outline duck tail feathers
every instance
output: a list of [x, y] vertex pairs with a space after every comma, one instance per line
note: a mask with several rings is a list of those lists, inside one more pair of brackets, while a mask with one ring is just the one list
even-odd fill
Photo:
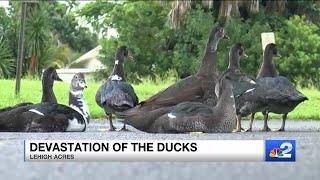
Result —
[[306, 100], [308, 100], [308, 98], [301, 93], [300, 92], [298, 93], [294, 96], [291, 97], [291, 100], [294, 101], [302, 102]]

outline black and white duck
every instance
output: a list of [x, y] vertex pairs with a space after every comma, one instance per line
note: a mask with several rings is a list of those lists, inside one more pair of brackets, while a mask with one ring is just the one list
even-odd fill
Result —
[[0, 131], [3, 132], [81, 132], [85, 130], [87, 125], [89, 121], [89, 114], [88, 109], [85, 108], [84, 102], [83, 91], [85, 87], [84, 75], [78, 74], [73, 77], [69, 97], [70, 103], [70, 107], [60, 104], [49, 102], [45, 102], [37, 104], [27, 105], [9, 109], [0, 113]]
[[[268, 116], [270, 112], [278, 114], [282, 114], [282, 124], [279, 131], [285, 131], [285, 122], [287, 118], [288, 113], [294, 110], [296, 106], [297, 106], [302, 102], [309, 99], [297, 90], [294, 86], [286, 77], [278, 75], [276, 67], [272, 60], [274, 56], [278, 56], [278, 53], [276, 45], [271, 43], [266, 46], [264, 53], [263, 61], [257, 77], [257, 85], [263, 89], [263, 96], [267, 105], [262, 111], [264, 118], [264, 124], [263, 131], [271, 131], [267, 124]], [[252, 131], [252, 125], [255, 113], [253, 113], [251, 117], [250, 123], [248, 131]], [[261, 96], [262, 92], [259, 94], [256, 96]], [[256, 92], [256, 94], [260, 92]]]
[[183, 102], [175, 106], [171, 107], [169, 111], [158, 118], [153, 120], [148, 123], [150, 125], [143, 127], [135, 125], [138, 123], [131, 119], [126, 119], [125, 122], [142, 131], [150, 133], [184, 133], [193, 132], [216, 133], [220, 132], [223, 133], [232, 132], [236, 125], [236, 121], [235, 119], [236, 115], [235, 104], [234, 98], [232, 90], [232, 83], [226, 75], [223, 80], [219, 83], [219, 87], [221, 94], [215, 107], [210, 105], [198, 102]]
[[167, 112], [173, 106], [185, 101], [201, 102], [205, 102], [209, 101], [212, 104], [216, 104], [217, 99], [215, 95], [214, 88], [218, 78], [217, 61], [217, 49], [219, 41], [223, 38], [226, 37], [224, 33], [224, 28], [219, 26], [215, 26], [212, 30], [208, 39], [206, 46], [205, 51], [200, 68], [196, 74], [185, 78], [170, 86], [164, 90], [159, 92], [148, 99], [139, 103], [136, 107], [128, 110], [121, 113], [117, 113], [118, 117], [125, 119], [129, 119], [138, 124], [142, 129], [149, 126], [148, 123], [153, 121], [159, 117]]
[[[105, 112], [108, 117], [110, 123], [110, 127], [109, 131], [114, 131], [115, 128], [112, 122], [112, 115], [116, 112], [121, 112], [129, 109], [135, 107], [138, 103], [138, 98], [133, 88], [130, 84], [126, 82], [124, 72], [124, 67], [123, 67], [125, 59], [132, 58], [128, 49], [126, 46], [121, 46], [117, 51], [115, 56], [115, 60], [114, 67], [112, 72], [106, 81], [101, 85], [96, 94], [96, 102], [100, 107], [104, 109]], [[124, 123], [122, 130], [127, 131], [126, 126]]]
[[[42, 97], [41, 102], [44, 102], [57, 103], [57, 100], [54, 93], [53, 94], [53, 89], [54, 81], [62, 81], [58, 75], [55, 68], [51, 67], [48, 68], [44, 70], [42, 77]], [[30, 102], [24, 102], [11, 107], [7, 107], [2, 109], [0, 109], [0, 113], [1, 112], [13, 109], [19, 107], [34, 104]]]
[[[256, 88], [256, 84], [255, 79], [248, 76], [241, 72], [240, 63], [240, 58], [247, 57], [247, 56], [244, 51], [244, 46], [240, 43], [235, 43], [237, 44], [233, 45], [229, 52], [229, 64], [227, 70], [226, 70], [222, 73], [221, 78], [225, 76], [232, 77], [233, 88], [233, 92], [235, 96], [235, 100], [237, 117], [237, 126], [235, 130], [237, 132], [241, 131], [242, 130], [241, 125], [241, 117], [246, 115], [241, 113], [241, 107], [249, 105], [249, 102], [247, 102], [251, 96], [251, 92]], [[254, 109], [258, 107], [252, 106], [250, 103], [251, 110], [256, 110]], [[261, 109], [256, 109], [257, 111]], [[219, 92], [216, 93], [219, 94]]]

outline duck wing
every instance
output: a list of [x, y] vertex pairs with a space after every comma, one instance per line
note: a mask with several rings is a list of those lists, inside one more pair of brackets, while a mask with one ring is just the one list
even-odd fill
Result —
[[208, 132], [209, 129], [206, 123], [211, 117], [213, 112], [211, 108], [204, 104], [195, 102], [183, 102], [174, 107], [170, 112], [163, 115], [156, 120], [152, 125], [148, 131], [155, 133], [177, 133], [198, 132]]
[[101, 86], [96, 96], [97, 103], [101, 105], [99, 106], [106, 107], [106, 106], [116, 111], [123, 111], [133, 107], [138, 103], [138, 98], [134, 91], [132, 86], [129, 84], [123, 81], [115, 81], [109, 80]]
[[251, 77], [240, 72], [240, 70], [235, 69], [228, 69], [220, 76], [219, 81], [219, 83], [217, 84], [215, 88], [216, 94], [219, 94], [219, 84], [223, 78], [227, 77], [231, 80], [233, 87], [233, 93], [235, 97], [239, 97], [244, 94], [253, 90], [256, 88], [256, 82], [255, 78]]
[[238, 97], [244, 94], [245, 93], [249, 92], [255, 89], [256, 88], [256, 84], [255, 79], [245, 75], [241, 76], [239, 76], [238, 79], [232, 80], [233, 86], [233, 93], [235, 97]]
[[194, 76], [190, 76], [170, 86], [164, 90], [159, 92], [148, 99], [144, 101], [143, 101], [139, 104], [146, 105], [151, 105], [170, 106], [175, 105], [181, 102], [186, 101], [197, 101], [201, 100], [203, 96], [202, 83], [201, 79]]
[[[34, 132], [66, 132], [64, 131], [72, 132], [76, 131], [81, 132], [86, 129], [86, 121], [84, 116], [75, 110], [67, 106], [61, 104], [49, 103], [43, 103], [34, 106], [25, 114], [25, 118], [32, 118], [32, 123], [27, 127], [27, 131]], [[35, 115], [35, 113], [38, 114], [39, 115]]]
[[258, 84], [262, 86], [262, 87], [265, 91], [265, 97], [266, 101], [279, 102], [277, 103], [297, 102], [301, 102], [308, 99], [307, 97], [297, 90], [295, 88], [291, 82], [285, 77], [281, 76], [278, 76], [274, 77], [263, 77], [258, 79]]

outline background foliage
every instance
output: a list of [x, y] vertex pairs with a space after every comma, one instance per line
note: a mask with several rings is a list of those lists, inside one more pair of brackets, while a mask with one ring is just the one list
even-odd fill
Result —
[[[177, 75], [181, 78], [194, 73], [198, 68], [203, 55], [204, 46], [211, 28], [219, 21], [222, 16], [228, 16], [225, 24], [227, 35], [232, 39], [228, 41], [221, 41], [218, 48], [219, 68], [221, 72], [226, 68], [228, 61], [228, 52], [233, 43], [240, 42], [244, 44], [249, 57], [241, 61], [243, 71], [253, 76], [257, 73], [262, 60], [261, 33], [272, 31], [276, 33], [276, 42], [282, 57], [274, 60], [280, 73], [288, 77], [299, 85], [320, 87], [320, 40], [320, 3], [316, 1], [267, 1], [263, 0], [241, 1], [173, 1], [168, 2], [160, 1], [135, 1], [131, 0], [118, 2], [106, 2], [98, 1], [88, 3], [81, 8], [76, 9], [78, 2], [70, 0], [63, 4], [55, 1], [32, 3], [28, 4], [27, 13], [26, 52], [24, 68], [24, 73], [28, 69], [30, 74], [35, 74], [37, 70], [52, 65], [59, 67], [63, 67], [80, 55], [90, 50], [99, 44], [103, 47], [100, 53], [100, 60], [109, 68], [98, 73], [100, 77], [106, 77], [112, 69], [116, 48], [122, 45], [127, 45], [133, 53], [135, 61], [126, 63], [125, 67], [129, 81], [140, 81], [146, 78], [155, 79], [159, 77], [163, 79]], [[7, 12], [0, 7], [0, 18], [1, 56], [0, 67], [1, 71], [0, 77], [14, 77], [14, 62], [17, 52], [17, 44], [21, 3], [12, 0]], [[94, 31], [79, 25], [79, 17], [86, 19]], [[109, 38], [109, 28], [117, 29], [118, 36]], [[38, 63], [33, 72], [29, 69], [35, 56]], [[227, 11], [227, 7], [232, 7], [231, 12]]]
[[[159, 74], [163, 78], [170, 69], [176, 71], [179, 77], [185, 77], [195, 72], [198, 68], [210, 30], [218, 20], [219, 9], [209, 8], [198, 2], [188, 5], [189, 10], [185, 12], [177, 29], [172, 28], [168, 23], [168, 15], [172, 10], [170, 4], [138, 1], [127, 1], [122, 4], [106, 3], [91, 3], [82, 8], [78, 13], [89, 21], [98, 29], [104, 29], [104, 33], [108, 27], [116, 28], [118, 32], [118, 38], [103, 38], [100, 42], [104, 49], [100, 52], [103, 63], [109, 67], [113, 65], [115, 48], [124, 44], [132, 49], [136, 59], [136, 63], [127, 63], [126, 67], [130, 80], [136, 80], [142, 77], [149, 76], [154, 77]], [[262, 61], [261, 32], [276, 32], [276, 42], [282, 57], [274, 60], [280, 73], [303, 86], [313, 86], [320, 87], [320, 77], [319, 73], [320, 63], [319, 41], [320, 35], [319, 24], [319, 4], [309, 1], [292, 1], [286, 3], [286, 9], [271, 8], [262, 2], [258, 12], [248, 15], [241, 13], [228, 18], [226, 24], [226, 33], [232, 39], [228, 41], [222, 41], [218, 48], [218, 54], [220, 71], [224, 70], [228, 63], [228, 52], [233, 43], [240, 42], [244, 44], [249, 57], [241, 62], [242, 70], [252, 76], [256, 75]], [[103, 18], [101, 25], [95, 23]], [[111, 71], [109, 68], [105, 74]]]
[[[90, 32], [88, 28], [80, 27], [76, 15], [71, 11], [77, 3], [73, 1], [67, 1], [64, 3], [60, 3], [56, 1], [47, 2], [43, 1], [34, 2], [27, 4], [25, 35], [25, 53], [23, 71], [26, 75], [27, 71], [29, 75], [38, 75], [38, 71], [49, 66], [49, 65], [53, 65], [58, 68], [64, 67], [71, 61], [76, 59], [78, 55], [84, 53], [94, 48], [97, 44], [97, 35]], [[0, 7], [0, 37], [8, 50], [12, 59], [16, 59], [17, 53], [19, 31], [20, 27], [21, 3], [18, 1], [10, 1], [7, 11], [4, 8]], [[3, 68], [4, 69], [8, 69], [5, 75], [0, 73], [0, 78], [14, 77], [15, 68], [12, 69], [12, 64], [7, 62], [9, 60], [0, 57], [0, 62]]]

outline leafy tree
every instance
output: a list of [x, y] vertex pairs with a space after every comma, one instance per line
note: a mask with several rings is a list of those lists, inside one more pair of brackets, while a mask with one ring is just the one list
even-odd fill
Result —
[[207, 12], [198, 5], [198, 8], [188, 11], [185, 17], [183, 24], [181, 24], [181, 28], [176, 31], [175, 42], [173, 50], [174, 52], [174, 56], [172, 60], [172, 64], [171, 68], [175, 68], [178, 74], [182, 78], [188, 76], [196, 72], [199, 67], [204, 51], [207, 39], [211, 29], [215, 21], [210, 12]]
[[59, 42], [69, 45], [74, 51], [84, 53], [92, 49], [97, 46], [97, 35], [90, 32], [89, 28], [79, 26], [78, 20], [76, 19], [77, 15], [74, 12], [70, 11], [76, 4], [75, 2], [69, 1], [69, 5], [62, 4], [57, 2], [50, 5], [52, 8], [47, 8], [50, 16], [50, 21], [52, 21], [52, 26], [51, 24], [50, 29], [58, 38]]
[[[34, 3], [27, 3], [27, 14], [26, 23], [25, 42], [24, 73], [27, 68], [30, 75], [37, 75], [38, 70], [46, 67], [50, 64], [59, 67], [66, 66], [67, 63], [75, 59], [76, 55], [89, 51], [97, 45], [97, 36], [94, 34], [87, 28], [80, 27], [76, 18], [77, 15], [71, 11], [77, 3], [71, 0], [66, 4], [60, 3], [56, 1], [49, 2], [41, 1]], [[18, 42], [19, 32], [21, 3], [16, 1], [10, 1], [10, 5], [7, 14], [3, 8], [0, 9], [0, 28], [1, 32], [7, 41], [8, 47], [13, 54], [13, 58], [16, 58]], [[66, 59], [62, 60], [63, 55]], [[12, 74], [11, 77], [15, 74]]]
[[[128, 2], [121, 4], [104, 5], [102, 6], [109, 10], [106, 19], [105, 17], [103, 23], [105, 27], [112, 27], [116, 28], [119, 34], [119, 38], [104, 39], [100, 40], [103, 48], [101, 60], [107, 67], [111, 67], [114, 62], [114, 56], [117, 46], [126, 45], [133, 52], [135, 61], [126, 63], [125, 68], [131, 73], [128, 73], [129, 78], [133, 80], [138, 80], [139, 77], [146, 76], [154, 77], [158, 73], [166, 71], [170, 66], [165, 66], [169, 63], [163, 63], [163, 61], [169, 62], [168, 61], [172, 55], [167, 48], [167, 40], [169, 40], [173, 34], [173, 31], [166, 27], [167, 17], [168, 10], [156, 2], [147, 2], [139, 1], [135, 2]], [[101, 12], [106, 11], [101, 9], [95, 17], [99, 17]], [[88, 7], [91, 9], [95, 9], [89, 3]], [[97, 3], [97, 7], [101, 7], [100, 3]], [[105, 4], [110, 4], [106, 2]]]
[[319, 53], [320, 45], [320, 37], [319, 26], [309, 21], [307, 21], [305, 16], [298, 16], [296, 15], [285, 21], [286, 25], [276, 33], [277, 37], [278, 44], [282, 58], [275, 62], [280, 65], [279, 66], [281, 73], [304, 86], [311, 85], [315, 86], [319, 88], [320, 86], [320, 51]]
[[8, 78], [14, 76], [15, 65], [14, 55], [11, 49], [9, 41], [9, 38], [12, 32], [7, 27], [11, 26], [11, 22], [10, 18], [6, 13], [4, 8], [0, 7], [0, 78]]
[[[115, 28], [119, 34], [117, 38], [103, 39], [99, 42], [103, 47], [100, 58], [107, 67], [112, 67], [114, 55], [117, 47], [121, 45], [128, 45], [134, 52], [137, 62], [125, 64], [131, 80], [147, 76], [154, 77], [158, 75], [162, 77], [170, 70], [175, 70], [181, 78], [193, 73], [198, 69], [208, 35], [213, 25], [217, 22], [219, 12], [221, 16], [221, 8], [228, 8], [228, 4], [219, 3], [210, 1], [177, 1], [166, 3], [128, 1], [120, 3], [90, 3], [81, 10], [79, 14], [83, 16], [95, 26], [97, 33], [102, 28], [105, 33], [109, 27]], [[234, 16], [227, 18], [225, 26], [226, 32], [230, 37], [231, 41], [221, 41], [218, 51], [219, 67], [221, 71], [227, 67], [228, 61], [228, 53], [232, 45], [237, 42], [242, 42], [249, 57], [240, 61], [243, 71], [255, 77], [262, 61], [261, 32], [276, 32], [276, 40], [279, 50], [283, 57], [275, 61], [280, 73], [303, 85], [310, 85], [319, 86], [319, 63], [318, 50], [319, 23], [317, 14], [319, 7], [318, 3], [301, 1], [293, 3], [292, 1], [259, 1], [258, 6], [256, 0], [248, 2], [234, 1], [232, 7], [237, 11]], [[177, 24], [174, 29], [167, 25], [166, 14], [169, 14], [169, 22]], [[294, 13], [307, 14], [304, 16], [293, 16]]]
[[38, 72], [39, 64], [39, 58], [47, 45], [49, 40], [50, 40], [50, 34], [48, 20], [48, 15], [42, 6], [34, 6], [36, 7], [32, 8], [28, 11], [28, 15], [26, 25], [26, 47], [28, 51], [27, 50], [29, 58], [30, 56], [29, 67], [29, 73], [30, 75], [34, 75]]

